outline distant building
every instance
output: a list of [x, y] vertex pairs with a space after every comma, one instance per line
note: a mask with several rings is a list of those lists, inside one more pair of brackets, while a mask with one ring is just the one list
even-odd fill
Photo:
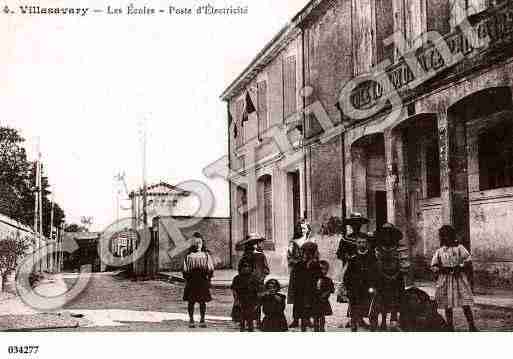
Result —
[[[146, 210], [148, 218], [147, 223], [151, 225], [153, 218], [157, 216], [188, 215], [194, 211], [194, 199], [190, 197], [190, 193], [178, 187], [161, 181], [160, 183], [148, 186], [146, 196], [147, 205]], [[131, 199], [132, 217], [134, 221], [134, 228], [143, 228], [143, 195], [142, 190], [130, 192], [129, 197]]]
[[[206, 239], [207, 245], [215, 260], [217, 268], [225, 268], [230, 266], [231, 254], [230, 218], [204, 217], [194, 217], [199, 208], [198, 198], [193, 194], [178, 187], [163, 182], [147, 187], [147, 222], [150, 230], [149, 235], [151, 241], [148, 249], [144, 256], [135, 264], [136, 272], [152, 275], [159, 271], [182, 271], [183, 257], [189, 247], [188, 241], [194, 232], [199, 231]], [[133, 226], [142, 236], [143, 220], [143, 204], [142, 191], [130, 193], [130, 198], [132, 202]], [[178, 231], [180, 235], [173, 235]]]
[[102, 233], [94, 232], [65, 232], [63, 235], [63, 247], [65, 251], [63, 254], [63, 266], [64, 270], [80, 270], [82, 266], [90, 266], [90, 270], [93, 272], [99, 272], [102, 270], [100, 256], [98, 252], [98, 244]]

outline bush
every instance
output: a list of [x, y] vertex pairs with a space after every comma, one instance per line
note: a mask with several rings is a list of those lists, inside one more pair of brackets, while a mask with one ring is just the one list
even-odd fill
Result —
[[22, 238], [19, 232], [15, 235], [8, 235], [0, 239], [0, 273], [2, 277], [2, 287], [1, 289], [3, 292], [5, 283], [9, 274], [10, 273], [15, 270], [18, 262], [27, 252], [29, 248], [29, 243], [26, 238]]

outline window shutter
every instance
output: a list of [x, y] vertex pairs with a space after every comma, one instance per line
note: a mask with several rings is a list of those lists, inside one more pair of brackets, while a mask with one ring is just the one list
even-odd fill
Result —
[[284, 113], [284, 118], [288, 117], [296, 112], [297, 107], [296, 98], [296, 60], [295, 56], [290, 56], [285, 58], [284, 71]]
[[263, 133], [268, 127], [267, 102], [267, 81], [262, 81], [257, 84], [258, 92], [258, 113], [259, 129], [259, 133]]
[[236, 145], [240, 147], [243, 143], [244, 133], [242, 121], [243, 111], [244, 101], [241, 99], [236, 102], [236, 116], [235, 120], [237, 128], [237, 132]]

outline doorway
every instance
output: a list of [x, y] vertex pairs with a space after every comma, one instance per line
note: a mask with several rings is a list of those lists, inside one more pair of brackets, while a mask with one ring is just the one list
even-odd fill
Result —
[[375, 192], [375, 197], [376, 219], [376, 229], [379, 229], [382, 225], [386, 223], [387, 219], [387, 206], [386, 191], [381, 191], [379, 190]]
[[300, 178], [299, 171], [295, 171], [290, 174], [292, 183], [292, 196], [293, 204], [292, 202], [293, 210], [293, 225], [297, 224], [301, 218], [300, 191]]

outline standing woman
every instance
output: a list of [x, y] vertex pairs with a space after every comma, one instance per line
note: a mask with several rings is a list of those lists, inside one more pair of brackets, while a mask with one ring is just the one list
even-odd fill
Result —
[[199, 327], [206, 328], [205, 316], [206, 310], [206, 303], [212, 300], [210, 292], [210, 281], [213, 275], [214, 269], [214, 263], [204, 244], [204, 241], [200, 233], [197, 232], [193, 234], [191, 247], [189, 253], [184, 260], [183, 275], [186, 282], [184, 291], [183, 300], [188, 302], [189, 325], [190, 329], [195, 327], [194, 318], [194, 309], [195, 303], [199, 303], [200, 315], [200, 322]]
[[451, 331], [454, 331], [453, 320], [453, 308], [462, 307], [469, 326], [470, 331], [477, 331], [475, 325], [471, 307], [473, 304], [473, 296], [471, 286], [465, 271], [471, 266], [471, 258], [470, 254], [464, 246], [457, 243], [455, 230], [452, 226], [444, 225], [439, 229], [440, 247], [435, 253], [432, 259], [431, 266], [434, 273], [438, 275], [436, 286], [435, 298], [439, 308], [444, 308], [447, 322]]
[[287, 296], [287, 303], [293, 305], [293, 320], [289, 327], [294, 328], [298, 327], [300, 318], [297, 307], [295, 304], [296, 272], [296, 266], [303, 258], [301, 247], [308, 241], [311, 233], [311, 226], [303, 219], [295, 225], [293, 239], [290, 241], [287, 253], [287, 257], [289, 270], [289, 284]]

